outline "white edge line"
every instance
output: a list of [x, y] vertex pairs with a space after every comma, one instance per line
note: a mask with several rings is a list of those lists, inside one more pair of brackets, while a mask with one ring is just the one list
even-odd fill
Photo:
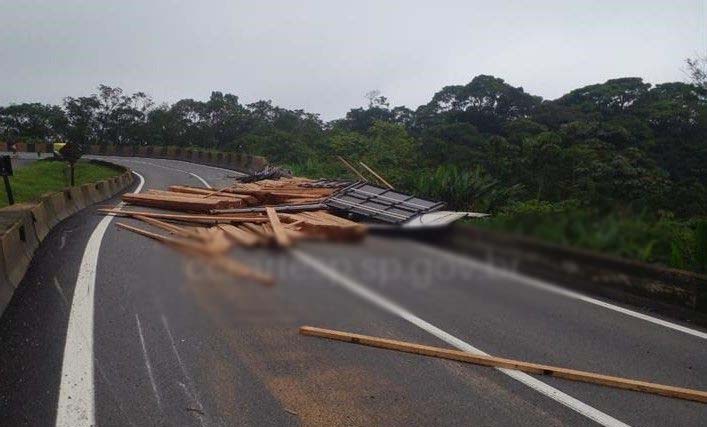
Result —
[[[94, 358], [93, 343], [94, 295], [98, 257], [102, 240], [113, 216], [106, 216], [99, 223], [91, 234], [83, 254], [72, 299], [63, 356], [56, 421], [56, 427], [75, 427], [95, 425]], [[140, 192], [145, 182], [144, 177], [133, 171], [140, 181], [134, 193]], [[122, 203], [117, 206], [120, 209]]]
[[[296, 258], [351, 292], [387, 311], [398, 316], [453, 346], [466, 352], [483, 355], [488, 355], [483, 351], [440, 329], [415, 315], [411, 312], [349, 278], [330, 268], [318, 260], [306, 254], [300, 250], [295, 249], [291, 251]], [[582, 415], [604, 426], [621, 427], [628, 425], [595, 408], [523, 372], [499, 368], [494, 368], [501, 372]]]
[[514, 280], [531, 287], [598, 306], [658, 325], [703, 339], [707, 339], [707, 333], [686, 327], [678, 324], [654, 317], [619, 306], [584, 295], [538, 279], [527, 276], [467, 257], [449, 252], [441, 249], [416, 242], [412, 242], [421, 249], [455, 261], [466, 264], [474, 268], [481, 269], [488, 273]]

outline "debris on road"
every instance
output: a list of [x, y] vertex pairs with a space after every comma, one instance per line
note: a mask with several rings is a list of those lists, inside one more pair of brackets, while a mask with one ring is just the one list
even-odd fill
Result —
[[333, 195], [324, 202], [329, 208], [354, 214], [358, 216], [394, 224], [401, 224], [423, 214], [441, 209], [445, 203], [432, 201], [373, 185], [369, 183], [359, 182], [345, 188]]
[[469, 363], [483, 366], [510, 369], [540, 375], [547, 375], [565, 379], [629, 390], [700, 402], [707, 403], [707, 392], [703, 391], [672, 386], [577, 370], [496, 357], [482, 354], [475, 354], [467, 352], [400, 341], [308, 326], [302, 326], [299, 331], [301, 335], [311, 336], [367, 346]]
[[299, 241], [307, 239], [349, 241], [361, 240], [366, 234], [367, 226], [328, 212], [327, 207], [323, 202], [345, 185], [335, 181], [317, 181], [301, 178], [291, 177], [274, 180], [268, 179], [246, 183], [239, 183], [220, 189], [208, 189], [184, 186], [172, 186], [165, 190], [150, 189], [143, 193], [122, 195], [123, 202], [130, 205], [148, 208], [144, 210], [128, 209], [98, 209], [104, 214], [136, 219], [155, 229], [154, 231], [121, 222], [116, 226], [157, 241], [191, 256], [200, 258], [209, 264], [238, 277], [248, 278], [267, 285], [273, 284], [275, 280], [271, 276], [254, 270], [228, 257], [228, 252], [235, 246], [250, 248], [258, 246], [270, 246], [287, 249]]
[[100, 213], [136, 219], [158, 230], [152, 231], [124, 223], [116, 224], [122, 228], [160, 242], [184, 253], [204, 259], [210, 264], [239, 277], [247, 277], [264, 284], [273, 284], [273, 278], [228, 258], [227, 254], [235, 246], [250, 248], [260, 246], [290, 248], [299, 241], [309, 239], [343, 241], [358, 241], [366, 235], [369, 225], [352, 221], [349, 217], [386, 224], [390, 227], [401, 228], [415, 220], [421, 223], [414, 228], [448, 224], [468, 213], [441, 213], [433, 220], [421, 220], [443, 207], [444, 203], [427, 200], [392, 190], [392, 186], [366, 165], [361, 165], [389, 188], [384, 188], [365, 182], [354, 182], [338, 180], [315, 180], [291, 176], [290, 172], [274, 167], [268, 167], [257, 173], [241, 179], [231, 185], [219, 189], [174, 185], [165, 190], [149, 189], [142, 193], [125, 194], [122, 198], [125, 204], [147, 208], [147, 210], [100, 209]]
[[282, 178], [290, 178], [293, 176], [291, 171], [275, 166], [268, 165], [259, 171], [252, 174], [235, 178], [239, 182], [248, 183], [257, 181], [266, 180], [266, 179], [270, 180]]

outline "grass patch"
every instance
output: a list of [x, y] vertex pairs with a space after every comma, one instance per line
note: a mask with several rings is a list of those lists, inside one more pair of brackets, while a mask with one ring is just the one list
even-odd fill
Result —
[[[9, 177], [13, 192], [15, 203], [30, 202], [36, 200], [45, 193], [60, 191], [70, 186], [70, 171], [67, 163], [61, 161], [47, 160], [40, 160], [15, 171], [13, 176]], [[77, 186], [106, 179], [120, 175], [122, 171], [118, 168], [113, 167], [89, 161], [80, 161], [76, 164], [75, 173], [75, 182]], [[0, 183], [0, 207], [8, 206], [7, 196], [4, 185]]]

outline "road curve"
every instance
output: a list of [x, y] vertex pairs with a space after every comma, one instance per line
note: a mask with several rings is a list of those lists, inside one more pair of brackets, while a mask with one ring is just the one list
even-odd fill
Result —
[[[701, 425], [707, 417], [707, 405], [551, 378], [539, 377], [298, 336], [298, 326], [310, 325], [472, 351], [707, 390], [707, 342], [703, 332], [685, 324], [680, 330], [552, 290], [420, 243], [372, 236], [360, 244], [307, 243], [288, 254], [266, 250], [236, 250], [234, 257], [277, 275], [278, 285], [273, 289], [207, 276], [201, 267], [160, 245], [107, 224], [94, 252], [91, 241], [103, 219], [93, 205], [64, 221], [47, 236], [0, 321], [0, 425], [63, 425], [95, 422], [100, 426], [145, 425], [443, 425]], [[154, 159], [112, 158], [143, 176], [146, 188], [164, 188], [175, 184], [220, 186], [231, 182], [234, 172], [184, 162]], [[95, 253], [94, 281], [85, 282], [87, 253]], [[86, 301], [91, 301], [93, 316], [74, 317]], [[103, 204], [118, 204], [118, 197]]]

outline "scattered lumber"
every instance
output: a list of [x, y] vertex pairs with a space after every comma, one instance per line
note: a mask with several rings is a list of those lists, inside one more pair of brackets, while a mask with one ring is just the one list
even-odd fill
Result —
[[197, 197], [169, 196], [162, 193], [159, 194], [151, 193], [142, 194], [128, 193], [122, 196], [123, 201], [130, 204], [147, 207], [154, 207], [172, 210], [191, 212], [208, 212], [211, 210], [243, 207], [243, 203], [239, 200], [217, 199], [205, 199]]
[[[269, 206], [278, 212], [298, 212], [312, 210], [321, 210], [326, 209], [326, 205], [319, 203], [313, 204], [295, 204], [279, 205]], [[267, 207], [260, 206], [260, 207], [241, 208], [217, 210], [211, 211], [212, 214], [246, 213], [265, 212]]]
[[292, 177], [292, 173], [288, 170], [274, 166], [267, 165], [261, 170], [255, 173], [242, 177], [235, 178], [241, 182], [250, 182], [264, 180], [266, 179], [281, 178], [285, 177], [288, 178]]
[[268, 222], [267, 217], [261, 216], [254, 216], [245, 214], [241, 215], [200, 215], [178, 214], [171, 214], [141, 211], [129, 211], [123, 210], [102, 208], [97, 211], [117, 216], [127, 216], [129, 217], [137, 215], [153, 218], [157, 218], [190, 223], [214, 224], [223, 224], [247, 222], [254, 223]]
[[272, 228], [274, 236], [276, 242], [279, 247], [289, 247], [292, 245], [292, 241], [286, 230], [282, 225], [279, 219], [277, 212], [271, 207], [266, 207], [266, 212], [268, 217], [270, 221], [270, 225]]
[[121, 197], [125, 203], [146, 208], [142, 210], [101, 208], [99, 212], [106, 215], [114, 215], [139, 221], [156, 230], [143, 229], [127, 223], [118, 223], [117, 226], [157, 241], [239, 277], [249, 277], [264, 283], [272, 283], [272, 278], [252, 270], [225, 255], [235, 246], [249, 248], [261, 246], [290, 247], [299, 241], [308, 239], [355, 240], [362, 238], [366, 233], [367, 227], [326, 212], [326, 205], [322, 202], [348, 183], [337, 181], [315, 181], [304, 178], [282, 175], [279, 171], [264, 173], [265, 179], [237, 182], [219, 189], [172, 185], [167, 189], [148, 189], [138, 194], [126, 194]]
[[237, 194], [230, 192], [231, 188], [227, 187], [215, 191], [213, 190], [195, 187], [181, 186], [170, 186], [169, 191], [174, 193], [191, 194], [210, 197], [216, 194], [221, 198], [230, 198], [242, 200], [247, 205], [258, 203], [258, 200], [252, 196], [241, 194]]
[[548, 375], [560, 378], [618, 388], [707, 403], [707, 392], [631, 379], [527, 362], [436, 347], [376, 337], [314, 327], [304, 326], [299, 329], [300, 334], [385, 349], [470, 363], [490, 367], [510, 369], [540, 375]]
[[367, 179], [355, 168], [346, 160], [342, 157], [341, 156], [337, 156], [337, 157], [344, 165], [348, 170], [354, 173], [357, 177], [365, 182], [368, 182], [368, 179]]
[[389, 189], [394, 190], [394, 187], [381, 176], [377, 173], [371, 168], [361, 161], [358, 163], [362, 166], [369, 172], [378, 180], [389, 188]]
[[228, 224], [221, 224], [217, 226], [225, 232], [228, 237], [232, 239], [238, 244], [248, 247], [250, 247], [258, 245], [260, 241], [259, 236], [256, 235], [248, 231], [232, 225]]
[[132, 217], [139, 219], [144, 222], [157, 227], [168, 231], [174, 234], [178, 235], [182, 237], [189, 237], [197, 239], [203, 239], [203, 236], [199, 233], [192, 230], [159, 220], [157, 219], [142, 215], [135, 215]]
[[158, 241], [188, 254], [200, 257], [208, 264], [213, 265], [226, 272], [237, 277], [247, 278], [269, 286], [274, 285], [274, 280], [272, 276], [254, 270], [230, 258], [223, 256], [214, 256], [212, 249], [207, 245], [195, 243], [191, 241], [165, 236], [122, 223], [116, 223], [117, 226]]

